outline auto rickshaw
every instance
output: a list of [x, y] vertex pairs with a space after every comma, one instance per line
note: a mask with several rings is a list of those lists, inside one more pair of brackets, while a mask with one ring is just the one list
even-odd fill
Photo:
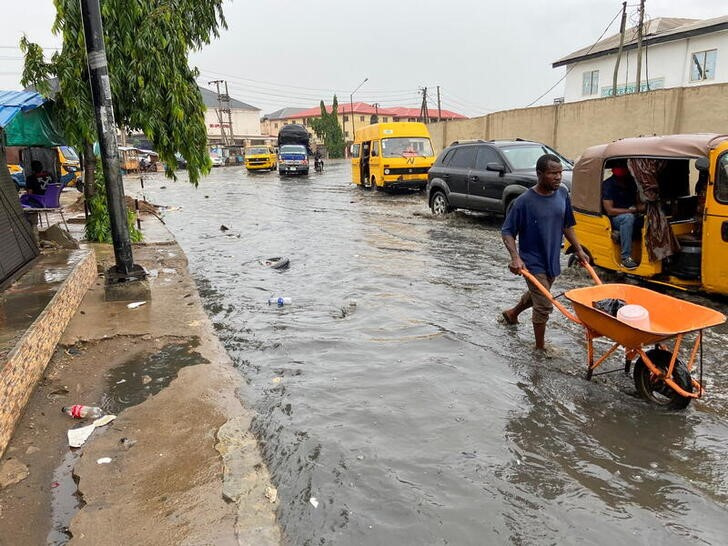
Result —
[[[725, 265], [728, 259], [728, 135], [706, 134], [680, 134], [675, 135], [629, 138], [588, 148], [576, 162], [573, 173], [571, 197], [576, 220], [575, 231], [582, 246], [594, 264], [605, 269], [624, 272], [657, 283], [681, 289], [728, 294], [728, 269]], [[602, 205], [602, 184], [610, 175], [610, 168], [615, 162], [626, 162], [639, 190], [640, 200], [647, 205], [642, 227], [636, 231], [632, 245], [632, 257], [640, 265], [628, 270], [621, 264], [619, 240]], [[662, 247], [657, 248], [655, 240], [664, 242]], [[565, 252], [569, 253], [573, 250], [566, 244]], [[640, 164], [649, 166], [642, 171]]]

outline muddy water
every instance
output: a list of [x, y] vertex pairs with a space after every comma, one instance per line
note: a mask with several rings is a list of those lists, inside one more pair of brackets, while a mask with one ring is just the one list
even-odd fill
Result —
[[[290, 543], [295, 544], [675, 543], [723, 544], [728, 531], [728, 370], [724, 367], [728, 330], [720, 328], [708, 334], [706, 351], [708, 396], [679, 414], [660, 411], [635, 397], [632, 380], [620, 372], [584, 381], [582, 331], [558, 315], [547, 333], [552, 346], [546, 355], [534, 354], [528, 317], [517, 327], [505, 327], [496, 320], [502, 307], [518, 299], [523, 281], [507, 274], [497, 219], [461, 214], [442, 220], [429, 216], [422, 194], [387, 195], [351, 187], [346, 163], [329, 164], [326, 173], [299, 179], [280, 179], [276, 173], [249, 175], [239, 168], [217, 169], [196, 188], [149, 177], [144, 191], [149, 201], [182, 208], [166, 214], [166, 220], [186, 252], [215, 327], [254, 394], [255, 424], [282, 501], [279, 516]], [[568, 271], [558, 280], [556, 291], [588, 283], [582, 272]], [[283, 255], [290, 258], [290, 268], [279, 272], [260, 265], [259, 259]], [[272, 296], [292, 297], [292, 306], [269, 307], [265, 301]], [[697, 298], [725, 311], [724, 304]]]

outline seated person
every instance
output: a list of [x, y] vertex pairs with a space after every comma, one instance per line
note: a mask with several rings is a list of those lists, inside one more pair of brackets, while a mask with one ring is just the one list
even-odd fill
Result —
[[626, 269], [635, 269], [638, 265], [631, 256], [633, 234], [636, 226], [640, 226], [640, 219], [636, 213], [645, 211], [645, 205], [640, 202], [636, 184], [629, 172], [625, 161], [612, 165], [612, 176], [604, 181], [602, 187], [602, 201], [605, 212], [609, 216], [613, 231], [617, 231], [620, 237], [621, 263]]
[[26, 193], [28, 196], [27, 201], [32, 205], [41, 209], [44, 205], [41, 201], [32, 197], [37, 196], [44, 195], [49, 184], [53, 183], [52, 175], [43, 169], [42, 163], [37, 160], [31, 161], [31, 167], [32, 173], [26, 177]]

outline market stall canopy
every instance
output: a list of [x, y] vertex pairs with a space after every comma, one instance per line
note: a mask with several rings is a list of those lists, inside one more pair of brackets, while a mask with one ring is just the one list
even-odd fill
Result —
[[65, 144], [63, 137], [54, 126], [51, 119], [51, 113], [52, 103], [37, 92], [27, 91], [0, 91], [0, 127], [5, 146], [33, 146], [50, 147]]

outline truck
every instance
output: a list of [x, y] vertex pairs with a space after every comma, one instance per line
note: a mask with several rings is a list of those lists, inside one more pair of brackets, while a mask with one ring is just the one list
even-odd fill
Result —
[[297, 124], [289, 124], [283, 126], [279, 132], [278, 137], [278, 169], [280, 175], [309, 174], [309, 163], [308, 156], [310, 153], [310, 135], [304, 126]]

